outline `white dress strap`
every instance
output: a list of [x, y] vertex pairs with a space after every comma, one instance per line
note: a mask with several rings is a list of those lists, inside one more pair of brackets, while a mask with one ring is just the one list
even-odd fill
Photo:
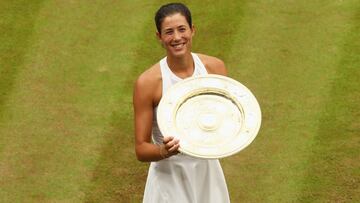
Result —
[[207, 70], [205, 66], [202, 62], [198, 55], [194, 53], [192, 53], [193, 58], [195, 66], [195, 71], [194, 75], [201, 75], [208, 74]]

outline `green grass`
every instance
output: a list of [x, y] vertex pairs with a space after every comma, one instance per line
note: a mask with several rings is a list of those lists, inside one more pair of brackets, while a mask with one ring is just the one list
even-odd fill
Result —
[[[141, 202], [148, 164], [138, 162], [135, 157], [133, 139], [132, 90], [133, 82], [140, 73], [164, 56], [164, 51], [156, 40], [153, 16], [158, 6], [167, 1], [95, 1], [91, 3], [75, 1], [34, 1], [30, 2], [18, 1], [0, 1], [0, 202]], [[227, 1], [185, 1], [192, 10], [196, 31], [194, 42], [194, 51], [216, 56], [224, 60], [229, 70], [229, 75], [249, 87], [257, 97], [262, 108], [263, 122], [260, 132], [253, 144], [239, 154], [221, 160], [228, 185], [232, 202], [360, 202], [359, 128], [360, 68], [359, 50], [360, 2], [355, 0], [341, 1]]]

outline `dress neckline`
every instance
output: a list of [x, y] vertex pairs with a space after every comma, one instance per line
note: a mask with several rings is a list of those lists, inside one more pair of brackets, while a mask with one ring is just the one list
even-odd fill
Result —
[[[185, 79], [186, 78], [181, 78], [174, 73], [169, 66], [167, 62], [167, 57], [165, 57], [165, 63], [166, 67], [168, 70], [172, 78], [176, 80], [176, 81], [180, 81]], [[188, 77], [192, 77], [195, 76], [197, 67], [194, 56], [193, 57], [193, 53], [191, 53], [191, 54], [193, 61], [194, 66], [192, 75]]]

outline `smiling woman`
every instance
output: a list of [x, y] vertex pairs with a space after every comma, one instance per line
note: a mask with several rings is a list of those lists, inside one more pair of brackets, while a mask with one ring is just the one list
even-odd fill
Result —
[[224, 64], [220, 59], [202, 54], [191, 53], [192, 39], [195, 33], [195, 29], [192, 23], [190, 11], [185, 5], [178, 3], [172, 3], [162, 6], [157, 12], [155, 18], [158, 39], [162, 44], [166, 51], [166, 56], [139, 76], [135, 84], [134, 96], [133, 99], [135, 116], [135, 149], [138, 160], [142, 161], [151, 162], [145, 189], [143, 202], [149, 203], [169, 202], [219, 202], [229, 202], [229, 196], [223, 172], [219, 161], [215, 159], [209, 160], [193, 158], [179, 153], [180, 142], [170, 135], [162, 135], [159, 129], [156, 118], [157, 112], [157, 107], [163, 94], [167, 91], [169, 87], [186, 78], [193, 76], [208, 74], [208, 73], [215, 74], [226, 75], [226, 69]]
[[193, 25], [189, 25], [186, 21], [184, 15], [177, 13], [172, 15], [165, 18], [162, 23], [161, 30], [157, 34], [158, 37], [167, 51], [167, 56], [171, 55], [174, 57], [180, 57], [186, 54], [186, 52], [190, 51], [191, 49], [192, 38], [195, 32]]

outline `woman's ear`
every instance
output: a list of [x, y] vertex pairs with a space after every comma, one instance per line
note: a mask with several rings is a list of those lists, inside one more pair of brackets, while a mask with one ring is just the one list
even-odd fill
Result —
[[164, 45], [162, 40], [161, 39], [161, 34], [158, 32], [156, 32], [156, 37], [158, 40], [161, 46], [164, 48]]
[[157, 39], [160, 40], [161, 40], [161, 34], [158, 32], [156, 32]]

